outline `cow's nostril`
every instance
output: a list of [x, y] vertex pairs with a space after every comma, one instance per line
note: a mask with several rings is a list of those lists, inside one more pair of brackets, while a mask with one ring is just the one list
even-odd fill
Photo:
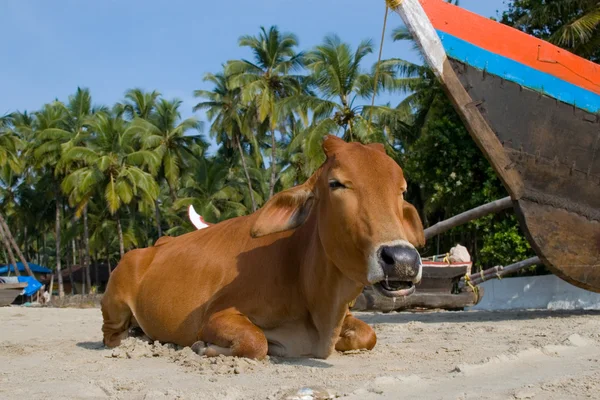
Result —
[[379, 252], [379, 261], [384, 270], [391, 276], [398, 275], [410, 275], [410, 276], [418, 274], [419, 268], [421, 263], [419, 253], [412, 247], [405, 245], [397, 245], [395, 246], [381, 246]]
[[393, 252], [391, 248], [387, 246], [383, 246], [381, 250], [381, 259], [385, 264], [389, 265], [393, 265], [396, 263]]

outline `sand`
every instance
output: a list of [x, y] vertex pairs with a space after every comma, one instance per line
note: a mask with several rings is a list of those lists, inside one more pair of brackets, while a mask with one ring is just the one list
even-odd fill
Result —
[[328, 398], [367, 399], [577, 399], [600, 398], [600, 312], [552, 312], [548, 311], [500, 312], [355, 313], [358, 317], [372, 325], [379, 336], [375, 350], [332, 355], [328, 360], [273, 358], [260, 362], [224, 357], [209, 359], [198, 356], [189, 349], [129, 338], [118, 349], [105, 349], [101, 343], [101, 318], [100, 309], [3, 307], [0, 313], [0, 399], [292, 399]]

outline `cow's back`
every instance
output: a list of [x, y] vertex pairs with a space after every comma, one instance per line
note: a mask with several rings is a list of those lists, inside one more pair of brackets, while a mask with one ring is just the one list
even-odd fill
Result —
[[272, 321], [284, 321], [290, 316], [302, 314], [296, 266], [293, 261], [301, 250], [297, 244], [305, 240], [291, 237], [294, 232], [284, 232], [254, 239], [249, 235], [254, 218], [250, 216], [224, 221], [207, 229], [195, 231], [178, 237], [161, 240], [153, 248], [134, 251], [141, 255], [134, 257], [149, 261], [148, 265], [142, 266], [137, 262], [128, 261], [122, 271], [131, 271], [134, 280], [128, 276], [123, 279], [135, 287], [134, 296], [127, 298], [137, 323], [151, 339], [191, 346], [197, 340], [198, 334], [209, 314], [223, 308], [234, 307], [264, 329], [272, 328]]
[[196, 336], [204, 320], [206, 310], [215, 300], [229, 283], [238, 276], [237, 257], [247, 245], [250, 238], [248, 216], [225, 221], [208, 229], [195, 231], [169, 240], [156, 247], [153, 259], [140, 281], [137, 295], [132, 307], [136, 320], [147, 335], [152, 338], [184, 345], [190, 345], [197, 340]]
[[156, 248], [150, 247], [151, 248], [137, 249], [128, 251], [123, 257], [115, 269], [111, 273], [104, 296], [112, 296], [126, 303], [131, 306], [137, 296], [139, 289], [139, 285], [150, 266], [156, 252]]

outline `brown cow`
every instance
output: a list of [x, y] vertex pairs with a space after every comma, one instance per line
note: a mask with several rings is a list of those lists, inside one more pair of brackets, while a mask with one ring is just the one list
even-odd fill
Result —
[[327, 157], [323, 165], [303, 184], [277, 194], [252, 215], [232, 219], [174, 238], [165, 239], [155, 246], [128, 252], [111, 275], [102, 303], [104, 343], [109, 347], [118, 346], [132, 324], [138, 325], [150, 339], [192, 347], [201, 354], [215, 356], [220, 354], [262, 359], [267, 355], [327, 358], [334, 350], [373, 349], [377, 338], [371, 327], [351, 315], [347, 304], [359, 295], [364, 286], [374, 284], [381, 294], [392, 297], [410, 295], [421, 276], [421, 259], [415, 248], [424, 244], [424, 231], [415, 208], [403, 200], [406, 183], [402, 170], [385, 152], [383, 146], [347, 143], [333, 135], [324, 140], [323, 148]]

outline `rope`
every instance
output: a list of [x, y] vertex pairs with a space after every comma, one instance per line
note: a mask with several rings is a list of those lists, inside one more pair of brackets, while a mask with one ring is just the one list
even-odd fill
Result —
[[448, 263], [446, 264], [451, 264], [450, 260], [449, 259], [449, 255], [451, 254], [447, 253], [446, 254], [444, 258], [443, 257], [443, 262]]
[[390, 7], [390, 3], [396, 3], [400, 4], [402, 0], [386, 0], [385, 12], [384, 17], [381, 39], [379, 50], [378, 60], [376, 66], [374, 81], [374, 88], [369, 116], [368, 120], [369, 130], [372, 131], [372, 115], [375, 99], [377, 92], [379, 72], [382, 53], [385, 35], [386, 30], [387, 22], [388, 11]]
[[471, 283], [471, 280], [469, 275], [467, 272], [464, 277], [465, 281], [470, 288], [472, 289], [475, 296], [475, 302], [477, 302], [479, 295], [478, 288]]
[[357, 299], [357, 298], [356, 298], [353, 300], [348, 304], [350, 310], [355, 304]]
[[398, 7], [402, 4], [403, 0], [386, 0], [386, 3], [389, 8], [394, 9]]

